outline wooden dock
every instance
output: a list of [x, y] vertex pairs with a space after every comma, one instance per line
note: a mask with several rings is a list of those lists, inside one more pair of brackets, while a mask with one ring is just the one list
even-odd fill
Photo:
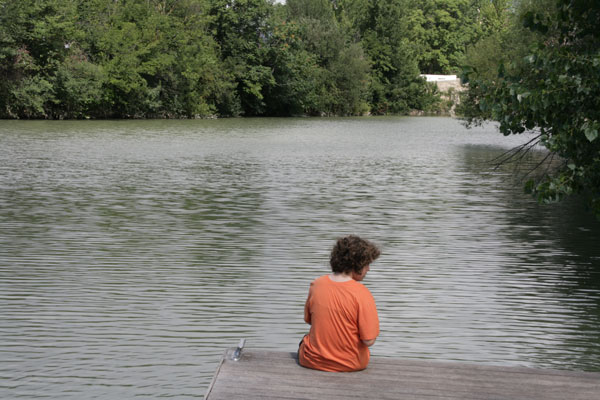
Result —
[[600, 400], [600, 373], [590, 373], [493, 366], [451, 362], [441, 362], [374, 357], [366, 370], [352, 373], [334, 373], [311, 370], [299, 366], [296, 353], [250, 350], [243, 350], [240, 360], [234, 361], [225, 355], [206, 394], [205, 400], [242, 399], [349, 399], [470, 400]]

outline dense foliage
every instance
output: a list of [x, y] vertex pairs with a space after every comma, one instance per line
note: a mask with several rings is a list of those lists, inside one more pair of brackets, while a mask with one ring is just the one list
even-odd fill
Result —
[[[552, 202], [574, 193], [586, 195], [595, 214], [600, 217], [600, 32], [600, 3], [594, 0], [547, 0], [540, 2], [523, 3], [513, 19], [522, 25], [499, 33], [494, 41], [488, 40], [480, 45], [506, 50], [493, 70], [477, 57], [472, 58], [474, 66], [465, 71], [469, 81], [470, 89], [463, 109], [469, 122], [476, 123], [485, 120], [494, 120], [500, 122], [500, 129], [505, 135], [522, 133], [527, 130], [538, 131], [537, 141], [549, 150], [549, 158], [557, 157], [560, 162], [528, 182], [527, 187], [537, 195], [540, 201]], [[524, 152], [535, 142], [519, 150]], [[523, 33], [517, 38], [514, 32]]]
[[406, 113], [412, 110], [434, 111], [439, 103], [439, 94], [420, 77], [420, 73], [457, 73], [468, 45], [485, 36], [492, 25], [485, 17], [486, 0], [289, 0], [284, 4], [260, 0], [0, 0], [0, 118], [116, 118], [281, 115], [340, 115]]

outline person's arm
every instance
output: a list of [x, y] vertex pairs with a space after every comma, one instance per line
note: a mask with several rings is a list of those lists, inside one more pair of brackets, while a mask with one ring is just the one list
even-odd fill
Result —
[[311, 297], [312, 287], [312, 282], [311, 285], [309, 289], [309, 294], [307, 299], [305, 303], [304, 312], [304, 319], [307, 324], [311, 325], [311, 315], [309, 301]]
[[368, 347], [372, 346], [375, 342], [380, 332], [379, 329], [379, 321], [375, 302], [373, 297], [366, 287], [359, 301], [358, 318], [358, 323], [359, 337], [364, 345]]
[[376, 338], [374, 339], [366, 340], [362, 340], [362, 343], [366, 345], [368, 347], [372, 346], [375, 343], [376, 339]]
[[307, 324], [311, 325], [311, 317], [310, 310], [308, 306], [308, 302], [305, 304], [304, 319]]

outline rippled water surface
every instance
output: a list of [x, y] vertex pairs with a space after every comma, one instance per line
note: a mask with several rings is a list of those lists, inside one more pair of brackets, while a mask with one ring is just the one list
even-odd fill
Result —
[[[590, 371], [600, 371], [600, 226], [578, 201], [543, 207], [524, 194], [511, 166], [492, 170], [489, 161], [528, 137], [502, 137], [492, 126], [468, 130], [455, 120], [444, 118], [366, 118], [358, 119], [239, 119], [210, 121], [40, 122], [0, 121], [0, 398], [113, 399], [168, 397], [202, 398], [224, 350], [246, 337], [248, 347], [294, 351], [307, 328], [301, 316], [310, 280], [328, 271], [328, 252], [336, 237], [350, 232], [366, 236], [382, 246], [382, 253], [364, 282], [375, 296], [381, 320], [381, 335], [372, 351], [373, 355]], [[532, 165], [544, 155], [536, 150], [522, 162]]]

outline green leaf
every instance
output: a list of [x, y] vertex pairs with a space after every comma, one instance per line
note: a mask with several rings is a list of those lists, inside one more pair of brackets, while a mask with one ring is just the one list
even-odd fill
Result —
[[593, 142], [598, 136], [598, 131], [597, 129], [589, 128], [584, 129], [585, 135], [589, 142]]
[[530, 96], [532, 94], [529, 92], [524, 92], [522, 93], [517, 95], [517, 99], [520, 103], [521, 102], [523, 98], [524, 99]]

